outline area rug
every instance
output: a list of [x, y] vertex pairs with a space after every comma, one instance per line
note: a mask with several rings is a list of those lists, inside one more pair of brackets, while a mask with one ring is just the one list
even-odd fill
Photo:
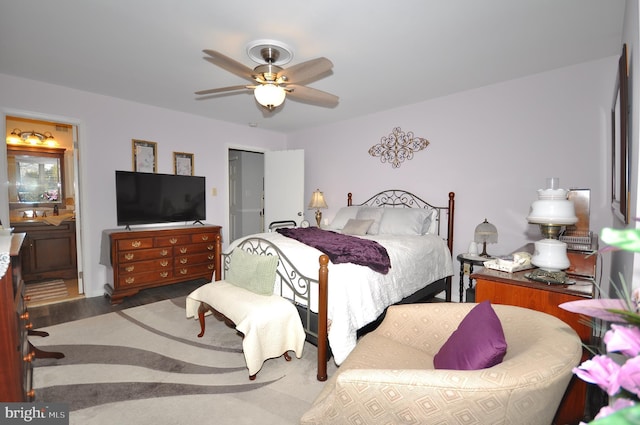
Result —
[[68, 297], [68, 292], [64, 280], [60, 279], [53, 280], [25, 285], [25, 295], [30, 297], [30, 303], [37, 303], [54, 299]]
[[[39, 348], [48, 351], [59, 351], [65, 354], [64, 359], [36, 359], [34, 363], [33, 384], [37, 402], [62, 402], [70, 404], [70, 424], [126, 424], [149, 425], [201, 423], [230, 424], [296, 424], [325, 384], [316, 380], [316, 347], [306, 342], [301, 359], [293, 356], [289, 363], [282, 357], [266, 361], [254, 381], [250, 381], [243, 354], [241, 336], [233, 329], [213, 317], [207, 317], [207, 329], [203, 338], [196, 338], [200, 328], [197, 320], [187, 319], [185, 313], [185, 296], [172, 300], [168, 300], [41, 329], [51, 334], [44, 338], [30, 337], [31, 342]], [[332, 360], [329, 365], [329, 374], [336, 370]]]

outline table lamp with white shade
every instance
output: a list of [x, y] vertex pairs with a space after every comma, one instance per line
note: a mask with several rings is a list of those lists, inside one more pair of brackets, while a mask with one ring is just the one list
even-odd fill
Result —
[[575, 224], [578, 220], [573, 202], [567, 199], [568, 190], [559, 189], [559, 178], [547, 178], [547, 188], [538, 190], [538, 199], [532, 203], [527, 219], [529, 223], [538, 224], [545, 239], [535, 242], [535, 250], [531, 260], [532, 264], [540, 268], [526, 276], [535, 280], [541, 280], [550, 283], [566, 283], [566, 275], [563, 271], [571, 265], [567, 255], [567, 244], [559, 240], [559, 235], [565, 226]]
[[308, 206], [308, 209], [316, 209], [315, 216], [318, 228], [322, 227], [321, 226], [322, 212], [319, 210], [329, 208], [324, 198], [323, 192], [318, 189], [312, 193], [312, 197]]
[[474, 236], [474, 243], [481, 243], [483, 247], [482, 251], [479, 255], [482, 257], [490, 257], [486, 250], [487, 243], [498, 243], [498, 235], [497, 228], [492, 224], [488, 222], [486, 218], [485, 218], [484, 222], [480, 223], [475, 229]]

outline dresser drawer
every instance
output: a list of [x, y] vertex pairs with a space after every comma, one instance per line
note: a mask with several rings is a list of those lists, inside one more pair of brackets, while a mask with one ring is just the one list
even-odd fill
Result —
[[118, 240], [117, 243], [118, 250], [135, 250], [148, 248], [152, 248], [154, 245], [154, 239], [150, 237], [148, 238], [137, 238]]
[[212, 275], [215, 270], [215, 267], [213, 263], [207, 264], [192, 265], [182, 266], [175, 266], [175, 277], [182, 277], [186, 279], [200, 277], [205, 277], [212, 280]]
[[213, 252], [205, 252], [190, 255], [176, 256], [174, 265], [177, 267], [188, 265], [194, 265], [206, 263], [213, 263], [215, 259], [215, 256]]
[[187, 255], [206, 252], [215, 252], [215, 245], [212, 243], [198, 243], [200, 244], [186, 245], [178, 246], [174, 248], [174, 255], [179, 256]]
[[190, 236], [186, 234], [181, 235], [176, 235], [156, 237], [155, 246], [160, 247], [167, 247], [185, 244], [187, 244], [191, 242]]
[[172, 257], [172, 249], [167, 247], [162, 248], [156, 248], [132, 251], [126, 251], [118, 253], [118, 263], [124, 263], [135, 262], [145, 260]]
[[194, 243], [211, 242], [212, 244], [215, 240], [216, 235], [215, 233], [207, 232], [202, 232], [204, 233], [199, 233], [191, 235], [191, 242]]
[[153, 283], [165, 281], [169, 281], [173, 278], [173, 274], [170, 268], [165, 270], [160, 270], [147, 272], [143, 273], [131, 274], [120, 275], [118, 281], [118, 285], [121, 287], [135, 286], [139, 285], [143, 285], [147, 283]]
[[132, 262], [126, 263], [119, 266], [119, 271], [121, 275], [135, 274], [144, 272], [157, 271], [167, 270], [171, 271], [173, 266], [171, 258], [167, 257], [168, 258], [157, 259], [144, 261]]

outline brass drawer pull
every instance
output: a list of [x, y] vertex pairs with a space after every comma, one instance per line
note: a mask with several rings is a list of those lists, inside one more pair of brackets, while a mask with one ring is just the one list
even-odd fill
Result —
[[160, 277], [164, 278], [168, 277], [168, 272], [161, 272], [160, 275]]
[[181, 269], [180, 272], [180, 274], [184, 275], [188, 273], [188, 270], [186, 269]]
[[134, 259], [135, 255], [133, 253], [129, 253], [125, 254], [125, 260], [130, 260]]
[[125, 279], [125, 281], [127, 284], [131, 284], [135, 282], [135, 278], [133, 277], [129, 277]]
[[202, 235], [202, 238], [200, 238], [204, 241], [207, 241], [209, 239], [208, 235]]
[[187, 253], [188, 250], [187, 247], [183, 247], [181, 248], [180, 249], [180, 253], [184, 254]]
[[131, 245], [133, 248], [137, 248], [141, 246], [142, 244], [142, 242], [138, 240], [134, 241], [133, 242], [132, 240]]
[[208, 245], [207, 248], [207, 250], [211, 251], [214, 250], [214, 245]]
[[128, 266], [124, 269], [128, 272], [133, 272], [135, 268], [135, 266], [131, 265], [132, 266]]
[[168, 250], [165, 249], [161, 251], [160, 254], [162, 256], [167, 256], [168, 254]]
[[210, 264], [207, 266], [209, 270], [213, 270], [215, 266], [212, 264]]
[[187, 264], [188, 260], [187, 258], [182, 258], [178, 261], [180, 261], [180, 264]]
[[170, 238], [170, 240], [169, 240], [171, 244], [175, 244], [179, 241], [178, 240], [177, 238]]
[[215, 256], [211, 254], [206, 257], [210, 260], [212, 260], [216, 257]]
[[160, 264], [162, 267], [166, 267], [167, 266], [169, 262], [166, 260], [162, 260], [160, 263]]

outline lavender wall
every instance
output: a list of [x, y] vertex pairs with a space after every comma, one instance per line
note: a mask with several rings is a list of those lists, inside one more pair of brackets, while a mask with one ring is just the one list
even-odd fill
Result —
[[[80, 203], [82, 223], [82, 263], [84, 267], [85, 293], [89, 296], [102, 296], [106, 277], [106, 268], [99, 264], [101, 230], [116, 227], [114, 170], [132, 170], [132, 153], [131, 138], [158, 142], [158, 172], [173, 174], [173, 151], [194, 153], [195, 173], [206, 177], [209, 194], [207, 201], [207, 223], [226, 224], [228, 203], [227, 178], [227, 151], [229, 146], [255, 146], [267, 150], [285, 148], [285, 137], [277, 133], [236, 125], [113, 98], [0, 74], [0, 108], [4, 115], [23, 116], [76, 124], [79, 130], [80, 180]], [[6, 182], [6, 151], [0, 155], [0, 169], [5, 175], [1, 180]], [[6, 205], [6, 187], [1, 191], [0, 205]], [[213, 197], [210, 190], [217, 187], [218, 195]]]
[[[486, 218], [498, 228], [499, 243], [487, 246], [490, 254], [505, 254], [542, 237], [537, 227], [527, 223], [526, 216], [539, 188], [544, 188], [546, 177], [559, 177], [562, 188], [591, 188], [591, 229], [597, 232], [603, 227], [611, 225], [609, 175], [609, 115], [618, 58], [613, 57], [498, 84], [327, 126], [301, 131], [288, 137], [289, 148], [305, 148], [306, 170], [305, 192], [308, 197], [315, 188], [323, 190], [329, 206], [324, 216], [330, 218], [346, 203], [346, 192], [353, 192], [355, 202], [362, 201], [378, 190], [396, 188], [407, 189], [427, 200], [446, 206], [448, 191], [456, 192], [456, 222], [454, 255], [467, 251], [476, 225]], [[430, 145], [396, 169], [368, 155], [368, 149], [398, 126], [430, 141]]]
[[[329, 219], [346, 201], [346, 192], [353, 191], [356, 202], [380, 189], [403, 188], [444, 206], [449, 191], [457, 192], [455, 242], [454, 254], [466, 251], [476, 225], [486, 218], [498, 227], [499, 244], [489, 246], [489, 253], [504, 254], [540, 237], [537, 228], [525, 221], [531, 203], [547, 177], [559, 177], [563, 187], [591, 188], [591, 229], [596, 230], [611, 225], [609, 182], [608, 118], [616, 69], [617, 57], [604, 59], [433, 100], [352, 120], [286, 135], [231, 124], [121, 100], [4, 75], [0, 75], [0, 107], [4, 114], [50, 119], [79, 125], [81, 198], [83, 217], [82, 253], [87, 296], [101, 296], [106, 270], [99, 262], [101, 229], [116, 227], [113, 173], [116, 169], [131, 170], [131, 138], [158, 142], [158, 172], [172, 173], [172, 151], [194, 152], [196, 174], [206, 176], [209, 189], [216, 187], [219, 195], [208, 198], [207, 222], [225, 224], [227, 220], [227, 150], [229, 146], [268, 149], [305, 149], [305, 196], [307, 200], [316, 188], [323, 190], [330, 208], [324, 214]], [[396, 170], [367, 154], [368, 149], [398, 126], [430, 141], [430, 145]], [[0, 154], [0, 170], [6, 173], [6, 158]], [[313, 221], [312, 212], [307, 212], [307, 219]]]

